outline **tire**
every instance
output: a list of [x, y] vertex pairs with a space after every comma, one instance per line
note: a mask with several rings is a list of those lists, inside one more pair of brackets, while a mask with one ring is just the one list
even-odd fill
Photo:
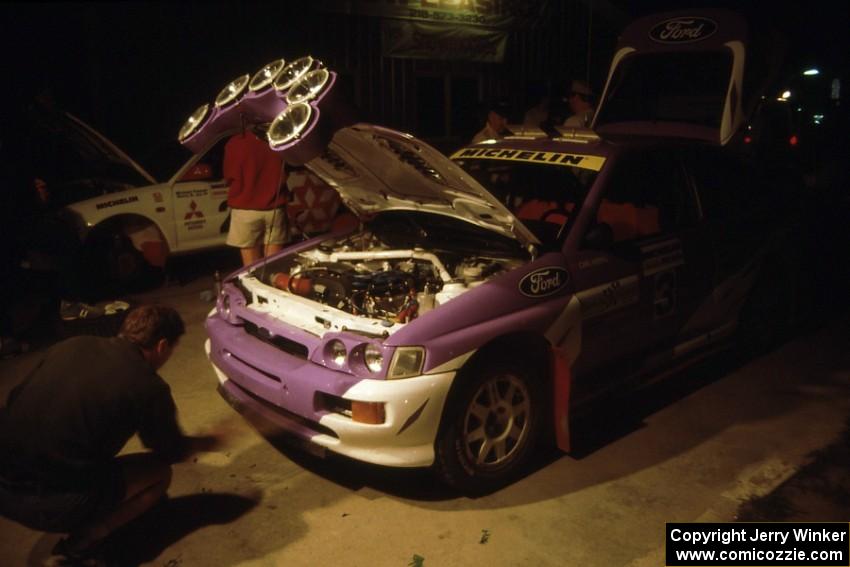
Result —
[[465, 493], [486, 493], [505, 485], [522, 472], [537, 443], [544, 418], [541, 380], [515, 362], [493, 363], [474, 370], [451, 397], [435, 447], [435, 466], [438, 474], [444, 482]]

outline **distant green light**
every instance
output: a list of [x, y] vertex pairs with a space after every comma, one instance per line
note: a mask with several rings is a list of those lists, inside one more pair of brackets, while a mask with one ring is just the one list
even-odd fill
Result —
[[813, 68], [803, 71], [803, 75], [808, 76], [814, 76], [819, 74], [819, 70], [816, 68]]

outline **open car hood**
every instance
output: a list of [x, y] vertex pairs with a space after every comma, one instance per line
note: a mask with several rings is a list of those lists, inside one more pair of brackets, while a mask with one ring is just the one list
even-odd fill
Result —
[[319, 156], [309, 161], [306, 165], [339, 192], [348, 207], [359, 216], [367, 218], [381, 211], [394, 210], [411, 210], [435, 213], [459, 219], [519, 241], [522, 245], [539, 244], [538, 240], [501, 202], [458, 166], [432, 147], [408, 134], [373, 125], [360, 123], [337, 131], [326, 150]]
[[79, 161], [77, 177], [91, 175], [112, 176], [129, 182], [135, 186], [157, 183], [155, 178], [140, 165], [102, 134], [86, 123], [69, 113], [59, 111], [51, 113], [41, 112], [35, 116], [32, 126], [36, 136], [47, 136], [55, 147], [59, 147], [60, 151], [67, 152]]

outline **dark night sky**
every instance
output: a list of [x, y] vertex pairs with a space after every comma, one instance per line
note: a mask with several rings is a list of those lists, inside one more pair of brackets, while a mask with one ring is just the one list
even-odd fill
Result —
[[[178, 128], [191, 110], [211, 98], [230, 80], [243, 73], [251, 73], [276, 57], [292, 58], [310, 52], [317, 34], [324, 33], [320, 26], [306, 26], [300, 16], [310, 2], [244, 3], [60, 3], [0, 4], [0, 21], [4, 21], [3, 50], [5, 76], [4, 96], [23, 101], [41, 87], [48, 86], [60, 105], [93, 124], [134, 156], [150, 154], [160, 146], [173, 146]], [[767, 2], [620, 2], [611, 2], [633, 17], [654, 11], [704, 5], [740, 8], [788, 32], [794, 58], [799, 67], [812, 61], [843, 69], [850, 68], [845, 30], [850, 20], [848, 4], [833, 6], [831, 2], [787, 3]]]

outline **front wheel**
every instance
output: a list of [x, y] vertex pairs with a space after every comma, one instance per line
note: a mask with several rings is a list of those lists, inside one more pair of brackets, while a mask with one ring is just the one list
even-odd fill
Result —
[[540, 380], [515, 363], [504, 362], [482, 368], [460, 387], [452, 397], [436, 445], [436, 468], [442, 479], [452, 486], [466, 492], [478, 493], [491, 491], [507, 483], [522, 471], [537, 442], [543, 417]]

